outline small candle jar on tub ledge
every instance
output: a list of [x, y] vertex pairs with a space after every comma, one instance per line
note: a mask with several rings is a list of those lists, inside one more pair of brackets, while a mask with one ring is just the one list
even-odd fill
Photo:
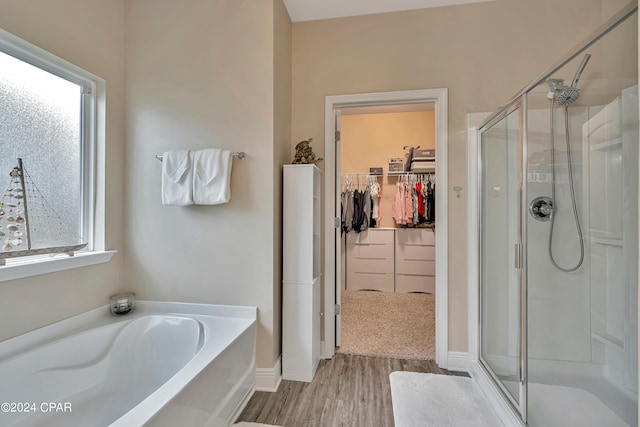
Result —
[[121, 315], [126, 314], [132, 311], [135, 305], [135, 293], [125, 293], [121, 294], [117, 294], [110, 297], [110, 307], [112, 315]]

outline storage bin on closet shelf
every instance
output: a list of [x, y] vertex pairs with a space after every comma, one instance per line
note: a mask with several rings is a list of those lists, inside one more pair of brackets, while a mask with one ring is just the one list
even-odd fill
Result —
[[435, 172], [436, 156], [435, 149], [421, 149], [420, 146], [414, 147], [408, 146], [404, 146], [403, 149], [408, 151], [406, 155], [406, 163], [404, 169], [407, 172], [422, 173], [431, 172]]

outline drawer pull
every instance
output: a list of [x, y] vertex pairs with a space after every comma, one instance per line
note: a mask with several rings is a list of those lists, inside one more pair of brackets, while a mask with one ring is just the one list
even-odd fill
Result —
[[388, 275], [391, 273], [377, 272], [369, 272], [359, 271], [355, 271], [354, 274], [362, 274], [379, 275]]
[[406, 276], [417, 277], [436, 277], [432, 275], [420, 274], [401, 273], [400, 273], [396, 273], [396, 275]]

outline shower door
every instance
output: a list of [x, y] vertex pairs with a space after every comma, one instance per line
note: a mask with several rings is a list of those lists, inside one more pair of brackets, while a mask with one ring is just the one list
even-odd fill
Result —
[[525, 373], [524, 342], [525, 338], [523, 292], [523, 263], [525, 259], [522, 244], [522, 167], [523, 151], [522, 130], [524, 117], [522, 100], [512, 108], [482, 128], [480, 142], [479, 192], [480, 214], [480, 330], [479, 351], [481, 363], [501, 388], [521, 417], [525, 420]]

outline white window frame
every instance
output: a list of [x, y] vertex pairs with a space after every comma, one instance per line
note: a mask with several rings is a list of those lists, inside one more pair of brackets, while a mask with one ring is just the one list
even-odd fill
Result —
[[117, 251], [105, 251], [105, 179], [104, 175], [105, 149], [105, 112], [106, 84], [104, 80], [36, 46], [0, 29], [0, 51], [81, 86], [83, 90], [83, 112], [81, 157], [82, 183], [82, 235], [87, 237], [87, 247], [73, 256], [63, 254], [57, 256], [43, 255], [6, 259], [6, 265], [0, 267], [0, 282], [100, 263], [108, 262]]

